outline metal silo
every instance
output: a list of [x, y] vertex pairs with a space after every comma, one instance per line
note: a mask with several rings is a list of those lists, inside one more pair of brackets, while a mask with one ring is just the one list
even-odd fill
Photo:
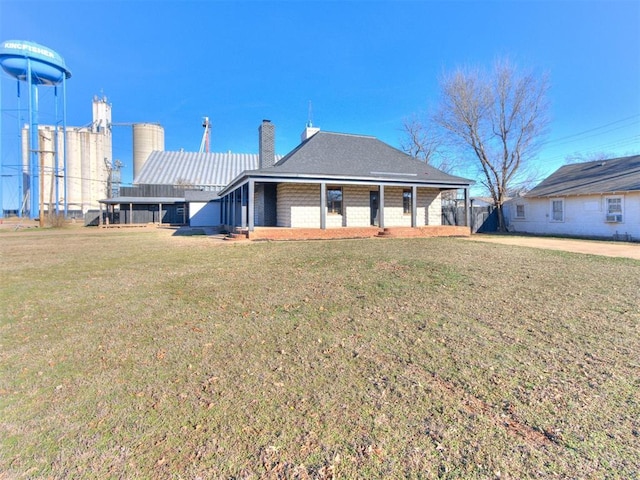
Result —
[[134, 181], [140, 172], [144, 164], [152, 151], [164, 151], [164, 130], [162, 126], [158, 124], [144, 123], [137, 123], [133, 125], [133, 175]]

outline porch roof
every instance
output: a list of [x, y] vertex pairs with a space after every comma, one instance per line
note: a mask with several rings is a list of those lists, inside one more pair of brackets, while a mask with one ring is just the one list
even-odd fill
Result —
[[115, 197], [113, 198], [99, 200], [99, 202], [107, 205], [130, 204], [172, 204], [185, 203], [185, 198], [169, 197]]

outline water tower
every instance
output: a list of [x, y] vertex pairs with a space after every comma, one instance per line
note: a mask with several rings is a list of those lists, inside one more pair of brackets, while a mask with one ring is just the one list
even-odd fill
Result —
[[[38, 86], [53, 86], [56, 99], [56, 117], [57, 117], [58, 86], [62, 85], [63, 120], [62, 118], [63, 143], [66, 136], [66, 79], [71, 78], [71, 73], [67, 68], [63, 59], [59, 54], [47, 47], [32, 42], [19, 40], [10, 40], [0, 43], [0, 65], [5, 72], [17, 80], [18, 86], [17, 92], [20, 97], [20, 82], [25, 82], [28, 88], [29, 130], [29, 159], [27, 173], [28, 182], [23, 182], [23, 174], [19, 175], [19, 183], [20, 201], [22, 205], [22, 189], [26, 186], [29, 196], [29, 218], [35, 218], [39, 215], [40, 193], [39, 179], [41, 175], [39, 158], [41, 154], [38, 135]], [[57, 147], [54, 153], [56, 157], [55, 166], [56, 190], [58, 189], [57, 180], [60, 176], [57, 171], [58, 161]], [[2, 202], [2, 192], [0, 192], [0, 218], [4, 213]], [[64, 182], [65, 213], [66, 215], [66, 182]], [[56, 119], [55, 136], [58, 132], [58, 119]], [[66, 157], [63, 161], [63, 168], [66, 172]], [[18, 213], [21, 217], [23, 208], [19, 207]], [[0, 146], [0, 162], [2, 162], [1, 145]], [[55, 140], [54, 145], [59, 144]]]

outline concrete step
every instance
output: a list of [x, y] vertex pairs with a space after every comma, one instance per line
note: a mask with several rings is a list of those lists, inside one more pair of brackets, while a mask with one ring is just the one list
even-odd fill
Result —
[[248, 234], [247, 230], [242, 232], [233, 232], [229, 233], [225, 238], [224, 236], [224, 240], [233, 241], [237, 241], [248, 240]]

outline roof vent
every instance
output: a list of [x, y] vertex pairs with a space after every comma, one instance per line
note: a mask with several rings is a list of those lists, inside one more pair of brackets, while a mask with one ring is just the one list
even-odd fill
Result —
[[307, 140], [320, 131], [320, 128], [314, 127], [313, 127], [311, 122], [309, 121], [306, 126], [301, 135], [301, 142], [303, 142]]

